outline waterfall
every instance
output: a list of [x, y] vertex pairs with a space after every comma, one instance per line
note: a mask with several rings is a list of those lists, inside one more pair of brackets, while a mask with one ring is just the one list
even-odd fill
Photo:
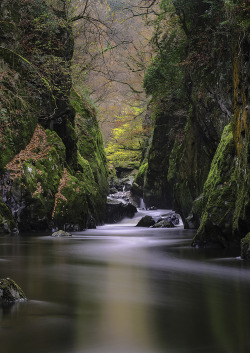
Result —
[[146, 206], [143, 200], [143, 198], [140, 198], [140, 204], [139, 208], [144, 209], [146, 209]]

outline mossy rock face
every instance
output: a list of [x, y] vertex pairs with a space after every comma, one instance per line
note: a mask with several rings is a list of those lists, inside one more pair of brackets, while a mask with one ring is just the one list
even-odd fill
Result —
[[232, 132], [231, 125], [225, 127], [221, 140], [214, 157], [208, 177], [203, 189], [202, 208], [203, 209], [201, 223], [196, 235], [193, 241], [193, 245], [208, 246], [218, 244], [224, 247], [234, 243], [235, 239], [232, 235], [233, 223], [233, 217], [235, 206], [237, 190], [236, 170], [237, 170], [235, 155], [235, 146]]
[[8, 278], [6, 279], [1, 279], [0, 282], [0, 304], [9, 304], [13, 303], [17, 301], [23, 301], [27, 299], [24, 293], [20, 287], [14, 282], [15, 281], [9, 278]]
[[[2, 0], [0, 7], [0, 20], [1, 24], [0, 47], [0, 83], [3, 88], [0, 93], [0, 147], [2, 152], [0, 156], [0, 179], [4, 181], [3, 200], [7, 206], [0, 206], [0, 232], [11, 232], [17, 222], [20, 231], [46, 230], [58, 225], [83, 228], [89, 225], [93, 227], [95, 223], [102, 223], [105, 216], [105, 205], [108, 188], [107, 177], [108, 173], [102, 138], [95, 113], [81, 97], [76, 93], [70, 98], [71, 83], [70, 62], [73, 52], [73, 38], [71, 25], [67, 22], [64, 4], [59, 1], [50, 6], [45, 0], [23, 2]], [[78, 114], [75, 120], [75, 109]]]
[[109, 189], [107, 180], [108, 176], [107, 160], [105, 154], [102, 136], [96, 117], [96, 113], [94, 109], [89, 105], [79, 93], [72, 89], [71, 92], [70, 101], [76, 112], [76, 131], [78, 138], [78, 142], [77, 144], [80, 155], [86, 160], [87, 160], [91, 168], [94, 179], [101, 193], [104, 194], [104, 199], [107, 194]]
[[203, 194], [201, 195], [193, 201], [192, 209], [190, 214], [189, 215], [186, 219], [187, 224], [189, 229], [198, 229], [200, 225], [202, 216], [203, 208]]
[[5, 193], [6, 203], [17, 221], [20, 230], [39, 230], [48, 229], [54, 205], [54, 201], [55, 197], [63, 170], [63, 164], [65, 160], [65, 148], [61, 140], [56, 133], [45, 130], [38, 124], [30, 142], [25, 149], [15, 156], [13, 160], [6, 165], [6, 173], [7, 181], [11, 184], [11, 188], [5, 188]]
[[[181, 216], [185, 228], [194, 227], [194, 222], [190, 222], [188, 218], [192, 213], [193, 202], [202, 194], [204, 184], [207, 178], [209, 171], [214, 151], [205, 143], [207, 142], [203, 135], [197, 129], [197, 122], [193, 119], [189, 118], [185, 127], [183, 139], [182, 141], [176, 141], [170, 156], [170, 165], [168, 174], [168, 178], [174, 185], [174, 208]], [[199, 226], [199, 224], [195, 224], [195, 226]]]
[[104, 198], [96, 184], [92, 170], [88, 161], [81, 157], [79, 153], [77, 163], [79, 170], [73, 174], [71, 171], [64, 167], [66, 156], [65, 147], [60, 138], [56, 133], [49, 130], [45, 131], [42, 127], [38, 125], [30, 142], [23, 151], [14, 158], [6, 167], [9, 177], [12, 183], [11, 187], [6, 198], [7, 202], [17, 220], [20, 231], [41, 230], [46, 230], [54, 226], [65, 227], [70, 230], [79, 230], [85, 229], [88, 224], [93, 224], [92, 217], [98, 223], [102, 222], [105, 216], [105, 205]]
[[176, 137], [184, 128], [187, 117], [187, 113], [185, 110], [181, 111], [169, 111], [167, 106], [163, 106], [162, 111], [157, 113], [155, 119], [155, 123], [151, 145], [149, 150], [148, 165], [145, 175], [143, 189], [143, 198], [147, 207], [154, 206], [173, 209], [173, 182], [168, 180], [168, 173], [170, 166], [170, 155], [173, 148]]
[[1, 124], [5, 122], [5, 130], [2, 137], [0, 125], [0, 147], [4, 152], [0, 157], [0, 170], [17, 154], [28, 144], [38, 121], [44, 127], [56, 131], [65, 144], [67, 161], [69, 165], [74, 165], [77, 159], [76, 154], [76, 141], [74, 133], [74, 110], [69, 103], [68, 97], [71, 86], [70, 63], [73, 53], [74, 40], [71, 26], [66, 19], [65, 6], [60, 2], [53, 2], [53, 6], [44, 0], [33, 1], [1, 0], [0, 18], [1, 26], [0, 49], [1, 63], [0, 67], [1, 75], [0, 83], [3, 88], [0, 93], [1, 108], [0, 112]]
[[143, 189], [145, 178], [147, 171], [148, 167], [148, 163], [146, 162], [141, 165], [135, 177], [131, 188], [131, 192], [135, 195], [141, 197], [143, 197]]
[[241, 257], [243, 260], [250, 261], [250, 233], [248, 233], [241, 241]]
[[2, 200], [0, 197], [0, 234], [3, 233], [8, 233], [15, 232], [17, 231], [17, 227], [16, 222], [12, 214], [10, 209], [7, 206]]

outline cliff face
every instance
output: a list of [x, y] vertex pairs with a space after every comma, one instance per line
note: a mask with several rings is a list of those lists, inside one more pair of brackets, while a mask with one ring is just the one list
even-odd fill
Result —
[[156, 113], [155, 122], [151, 145], [149, 151], [148, 164], [143, 183], [143, 198], [147, 207], [154, 206], [162, 208], [173, 208], [173, 180], [167, 177], [171, 167], [170, 155], [174, 145], [175, 141], [180, 141], [182, 138], [184, 128], [187, 118], [188, 113], [183, 110], [171, 110], [168, 105], [163, 105], [160, 112]]
[[[156, 118], [152, 146], [149, 158], [149, 166], [144, 187], [147, 200], [147, 189], [154, 195], [158, 195], [161, 201], [155, 203], [164, 207], [174, 207], [181, 215], [186, 227], [196, 227], [199, 222], [199, 217], [191, 214], [192, 206], [195, 199], [201, 195], [204, 183], [207, 177], [212, 160], [220, 139], [224, 126], [229, 123], [232, 111], [232, 107], [230, 91], [231, 85], [231, 74], [230, 51], [227, 45], [227, 32], [219, 26], [225, 20], [221, 2], [217, 1], [213, 4], [198, 0], [183, 2], [175, 0], [172, 6], [165, 4], [164, 18], [176, 18], [173, 28], [169, 28], [167, 32], [159, 35], [155, 34], [156, 49], [158, 53], [155, 61], [148, 71], [145, 82], [146, 88], [154, 87], [148, 91], [152, 96], [153, 104], [160, 112], [161, 119]], [[165, 98], [168, 103], [162, 109], [161, 96]], [[155, 173], [150, 176], [150, 169], [154, 169]], [[181, 124], [179, 124], [180, 114], [181, 110]], [[160, 192], [156, 191], [160, 184]]]
[[204, 87], [204, 82], [198, 77], [194, 77], [190, 82], [191, 88], [189, 92], [190, 104], [190, 110], [189, 117], [185, 129], [183, 142], [176, 147], [172, 152], [172, 163], [174, 166], [173, 176], [175, 181], [174, 186], [174, 207], [181, 215], [186, 228], [198, 228], [200, 221], [200, 212], [195, 205], [193, 210], [193, 205], [195, 200], [200, 198], [203, 191], [203, 187], [208, 175], [213, 158], [224, 128], [230, 121], [232, 106], [230, 95], [225, 94], [225, 91], [230, 90], [229, 78], [217, 81]]
[[194, 239], [193, 244], [196, 245], [205, 246], [211, 242], [226, 246], [234, 244], [239, 244], [240, 239], [246, 235], [250, 229], [250, 225], [249, 221], [250, 211], [249, 178], [249, 121], [250, 117], [247, 104], [249, 100], [249, 85], [250, 81], [249, 62], [250, 55], [249, 51], [250, 37], [240, 31], [234, 38], [232, 51], [233, 73], [233, 98], [234, 104], [231, 125], [222, 136], [221, 141], [212, 164], [210, 173], [204, 187], [204, 199], [202, 204], [203, 210], [201, 224]]
[[[182, 130], [182, 137], [169, 144], [167, 136], [179, 134], [178, 124], [171, 122], [169, 111], [163, 113], [165, 120], [156, 119], [152, 145], [148, 162], [155, 171], [151, 179], [148, 173], [144, 179], [145, 197], [148, 190], [161, 200], [155, 204], [169, 208], [167, 200], [173, 196], [173, 208], [180, 213], [186, 228], [199, 228], [192, 245], [204, 246], [214, 244], [225, 246], [239, 244], [240, 239], [250, 231], [249, 214], [249, 112], [248, 107], [249, 91], [249, 6], [237, 0], [228, 4], [218, 1], [211, 3], [202, 0], [203, 7], [195, 7], [196, 1], [183, 3], [177, 0], [173, 2], [186, 36], [186, 49], [184, 58], [177, 65], [185, 66], [185, 89], [188, 99], [185, 110], [189, 112], [186, 118], [186, 127]], [[151, 86], [157, 81], [157, 76], [151, 76]], [[154, 104], [161, 109], [159, 102], [153, 95]], [[156, 190], [159, 186], [161, 191], [158, 195]], [[190, 12], [190, 5], [194, 6]]]
[[[73, 38], [71, 29], [66, 19], [63, 2], [36, 0], [9, 1], [3, 0], [1, 4], [0, 19], [1, 23], [0, 40], [0, 112], [1, 116], [0, 135], [1, 152], [0, 159], [1, 186], [0, 217], [0, 231], [9, 232], [18, 228], [22, 231], [49, 229], [56, 226], [71, 229], [81, 229], [102, 222], [105, 211], [105, 198], [108, 187], [106, 163], [101, 136], [94, 111], [78, 96], [71, 90], [70, 62], [73, 52]], [[79, 125], [82, 131], [79, 135]]]

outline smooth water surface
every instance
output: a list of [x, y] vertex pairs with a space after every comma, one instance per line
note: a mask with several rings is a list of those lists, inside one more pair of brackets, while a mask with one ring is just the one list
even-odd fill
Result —
[[189, 246], [194, 232], [185, 230], [181, 227], [173, 229], [147, 229], [134, 227], [135, 221], [124, 221], [118, 225], [108, 225], [76, 234], [69, 238], [54, 238], [46, 236], [13, 237], [9, 236], [0, 238], [0, 278], [11, 277], [21, 286], [29, 299], [26, 303], [20, 303], [8, 308], [0, 308], [0, 345], [2, 353], [173, 353], [250, 353], [250, 266], [237, 258], [240, 252], [231, 253], [208, 249], [194, 249]]

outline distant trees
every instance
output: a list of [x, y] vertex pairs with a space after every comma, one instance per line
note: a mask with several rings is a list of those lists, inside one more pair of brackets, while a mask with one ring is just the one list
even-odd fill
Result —
[[72, 23], [75, 37], [75, 47], [74, 58], [72, 63], [73, 75], [73, 84], [84, 96], [86, 90], [99, 109], [99, 120], [102, 125], [105, 141], [109, 138], [117, 116], [123, 114], [123, 111], [133, 106], [139, 107], [146, 111], [148, 101], [143, 90], [143, 79], [148, 63], [152, 57], [152, 50], [149, 44], [152, 33], [152, 28], [147, 26], [145, 20], [142, 16], [135, 17], [131, 16], [131, 9], [140, 8], [145, 2], [138, 0], [131, 1], [97, 0], [80, 1], [78, 0], [70, 0], [71, 7], [69, 13], [69, 19]]

